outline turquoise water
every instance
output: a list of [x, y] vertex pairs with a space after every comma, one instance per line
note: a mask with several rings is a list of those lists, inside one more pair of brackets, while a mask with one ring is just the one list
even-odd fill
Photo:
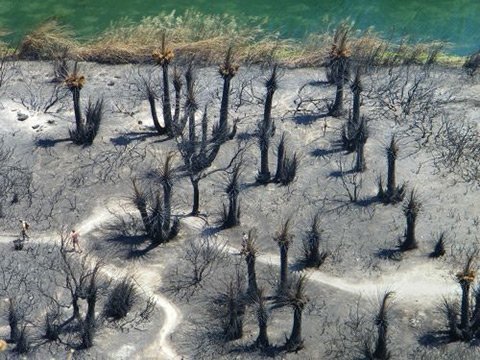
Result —
[[355, 21], [358, 28], [363, 29], [373, 26], [375, 30], [382, 32], [386, 38], [399, 38], [407, 34], [419, 41], [430, 40], [444, 40], [453, 43], [450, 52], [463, 55], [480, 49], [480, 0], [312, 0], [271, 0], [267, 1], [255, 0], [211, 1], [205, 0], [18, 0], [0, 0], [0, 27], [13, 32], [6, 38], [17, 41], [24, 34], [49, 17], [55, 17], [72, 27], [78, 36], [86, 38], [99, 33], [113, 21], [126, 17], [136, 21], [145, 16], [153, 16], [163, 12], [170, 12], [174, 10], [179, 13], [191, 8], [207, 14], [221, 14], [226, 13], [242, 18], [257, 16], [267, 19], [266, 27], [273, 31], [279, 31], [282, 36], [300, 38], [309, 32], [324, 31], [328, 24], [337, 22], [348, 17]]

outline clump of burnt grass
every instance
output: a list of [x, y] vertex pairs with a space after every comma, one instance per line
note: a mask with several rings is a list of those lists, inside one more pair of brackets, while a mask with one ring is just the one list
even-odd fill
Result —
[[[238, 63], [264, 63], [271, 62], [273, 57], [280, 66], [296, 67], [317, 66], [325, 65], [333, 42], [334, 31], [311, 34], [301, 41], [281, 38], [278, 33], [266, 30], [263, 19], [254, 17], [242, 20], [230, 15], [208, 15], [192, 10], [188, 10], [181, 14], [173, 12], [145, 18], [136, 23], [126, 18], [114, 23], [97, 37], [83, 42], [77, 40], [70, 28], [54, 20], [49, 20], [24, 37], [18, 49], [18, 57], [24, 59], [53, 59], [66, 49], [71, 59], [114, 64], [148, 62], [152, 61], [152, 52], [157, 49], [163, 35], [167, 38], [178, 62], [189, 62], [194, 55], [196, 61], [204, 65], [218, 64], [223, 59], [225, 48], [234, 47]], [[362, 62], [381, 64], [390, 63], [429, 63], [436, 62], [462, 64], [464, 59], [444, 56], [442, 43], [415, 44], [409, 41], [394, 42], [382, 39], [380, 35], [370, 30], [366, 31], [355, 30], [350, 34], [350, 47], [352, 56]]]

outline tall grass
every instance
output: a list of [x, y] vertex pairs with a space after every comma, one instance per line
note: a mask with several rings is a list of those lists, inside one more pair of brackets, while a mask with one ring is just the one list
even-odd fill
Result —
[[[167, 38], [178, 59], [190, 60], [193, 55], [198, 62], [205, 64], [218, 64], [222, 59], [226, 48], [233, 46], [239, 62], [248, 63], [270, 62], [273, 57], [280, 65], [296, 67], [324, 65], [333, 41], [333, 31], [311, 34], [300, 41], [280, 38], [278, 34], [265, 29], [265, 21], [259, 17], [240, 20], [230, 15], [208, 15], [192, 10], [188, 10], [181, 14], [172, 12], [144, 18], [137, 23], [125, 18], [113, 23], [97, 37], [83, 42], [78, 41], [69, 27], [61, 24], [55, 20], [49, 20], [24, 37], [18, 52], [20, 58], [37, 59], [52, 59], [67, 48], [72, 59], [106, 63], [151, 62], [152, 52], [159, 48], [163, 33]], [[424, 63], [433, 60], [445, 63], [454, 60], [458, 65], [464, 62], [463, 58], [446, 57], [438, 43], [418, 44], [408, 41], [394, 43], [386, 40], [372, 31], [354, 31], [351, 35], [352, 57], [357, 54], [359, 58], [373, 57], [376, 62], [403, 61]]]

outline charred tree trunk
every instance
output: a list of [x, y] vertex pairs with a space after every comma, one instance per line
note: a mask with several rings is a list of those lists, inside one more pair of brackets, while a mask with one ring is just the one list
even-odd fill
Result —
[[175, 133], [177, 133], [177, 129], [176, 128], [178, 124], [180, 116], [181, 98], [181, 93], [182, 85], [183, 85], [179, 74], [177, 71], [176, 67], [175, 67], [173, 83], [175, 92], [175, 107], [174, 111], [173, 122], [176, 125], [172, 127], [175, 131]]
[[257, 182], [264, 184], [269, 182], [271, 176], [269, 168], [269, 154], [270, 138], [272, 137], [273, 127], [271, 116], [272, 105], [273, 101], [273, 96], [277, 88], [277, 68], [275, 65], [270, 76], [266, 83], [267, 93], [265, 101], [263, 121], [260, 126], [259, 137], [259, 142], [261, 154], [261, 162], [260, 171], [257, 177]]
[[387, 150], [387, 168], [388, 166], [387, 173], [387, 196], [391, 196], [395, 193], [396, 189], [395, 165], [396, 165], [397, 152], [394, 146], [394, 139], [392, 136], [392, 141], [389, 148]]
[[265, 349], [270, 346], [267, 329], [268, 329], [268, 313], [266, 307], [265, 301], [263, 298], [259, 298], [258, 300], [257, 317], [259, 333], [255, 342], [256, 346], [261, 349]]
[[207, 144], [208, 132], [208, 113], [207, 106], [205, 106], [204, 113], [202, 117], [202, 124], [201, 122], [202, 131], [200, 151], [201, 153], [205, 153]]
[[462, 292], [461, 304], [460, 323], [460, 328], [463, 334], [469, 330], [471, 312], [470, 305], [470, 293], [471, 285], [470, 281], [466, 280], [462, 280], [460, 283]]
[[229, 228], [237, 226], [240, 224], [240, 209], [238, 199], [238, 193], [235, 194], [229, 197], [228, 213], [227, 214], [225, 221], [223, 225], [224, 228]]
[[288, 287], [288, 252], [289, 248], [287, 244], [281, 244], [280, 247], [280, 276], [279, 293], [282, 294], [286, 292]]
[[366, 166], [364, 150], [367, 141], [368, 135], [368, 131], [366, 121], [364, 117], [360, 121], [356, 134], [355, 138], [356, 152], [356, 161], [355, 172], [362, 172], [366, 170]]
[[405, 193], [405, 185], [399, 186], [397, 188], [396, 181], [396, 161], [398, 154], [398, 146], [394, 135], [392, 137], [389, 145], [386, 149], [387, 163], [387, 187], [385, 191], [380, 177], [379, 182], [379, 189], [378, 196], [383, 203], [388, 204], [393, 203], [391, 204], [397, 203], [403, 200]]
[[97, 288], [91, 290], [91, 291], [87, 297], [87, 313], [84, 321], [83, 322], [81, 339], [82, 337], [82, 347], [86, 349], [93, 346], [93, 342], [95, 331], [96, 323], [95, 315], [95, 311], [97, 296]]
[[415, 249], [419, 246], [418, 245], [416, 240], [415, 231], [416, 219], [418, 214], [420, 210], [420, 205], [416, 197], [415, 191], [412, 191], [407, 202], [404, 206], [403, 211], [406, 218], [406, 222], [405, 239], [401, 246], [401, 250], [404, 251]]
[[[238, 66], [232, 63], [232, 49], [233, 48], [229, 47], [226, 54], [223, 64], [219, 66], [219, 72], [224, 81], [223, 86], [221, 105], [220, 109], [219, 128], [220, 132], [224, 132], [225, 134], [229, 131], [228, 124], [228, 115], [229, 101], [231, 81], [236, 74], [238, 70]], [[225, 141], [229, 138], [232, 139], [236, 130], [236, 125], [231, 133], [228, 137], [224, 139]]]
[[150, 235], [152, 228], [151, 230], [152, 225], [150, 217], [147, 210], [147, 203], [144, 195], [139, 189], [136, 184], [136, 180], [132, 180], [132, 182], [134, 190], [134, 203], [136, 207], [140, 213], [143, 224], [145, 228], [146, 233]]
[[277, 164], [276, 173], [274, 179], [275, 182], [280, 182], [283, 177], [285, 176], [284, 171], [285, 173], [285, 160], [286, 156], [285, 143], [285, 136], [283, 133], [277, 149]]
[[229, 182], [225, 190], [228, 197], [229, 204], [228, 207], [228, 212], [225, 216], [223, 227], [226, 228], [230, 228], [236, 226], [240, 224], [240, 207], [238, 199], [239, 194], [240, 190], [239, 183], [240, 169], [240, 165], [236, 165], [233, 170], [232, 174], [230, 175]]
[[199, 200], [200, 195], [199, 190], [199, 179], [194, 178], [190, 177], [193, 189], [193, 202], [191, 215], [194, 216], [198, 216], [199, 212]]
[[163, 233], [168, 234], [170, 230], [171, 226], [171, 204], [172, 184], [168, 181], [164, 181], [163, 184], [163, 209], [164, 213], [163, 218]]
[[79, 301], [79, 297], [77, 293], [76, 295], [76, 290], [75, 290], [72, 296], [72, 304], [73, 312], [72, 319], [76, 319], [80, 320], [81, 318], [80, 313], [80, 309], [78, 301]]
[[337, 59], [338, 63], [336, 66], [338, 66], [337, 72], [335, 75], [336, 92], [335, 96], [335, 100], [330, 111], [330, 115], [336, 117], [341, 116], [344, 112], [344, 89], [347, 67], [347, 60], [343, 58]]
[[228, 297], [228, 322], [224, 332], [226, 340], [229, 341], [240, 339], [243, 335], [243, 327], [242, 310], [232, 284], [230, 284], [229, 292]]
[[373, 358], [376, 359], [383, 360], [387, 360], [390, 358], [390, 354], [387, 347], [387, 333], [388, 327], [385, 321], [384, 323], [378, 324], [378, 338], [377, 338], [375, 350], [373, 354]]
[[387, 344], [388, 319], [387, 316], [387, 303], [388, 299], [392, 296], [393, 292], [387, 292], [384, 296], [381, 304], [380, 309], [375, 321], [375, 325], [377, 326], [377, 338], [374, 352], [373, 353], [373, 359], [384, 360], [390, 359], [390, 352], [388, 351]]
[[20, 331], [19, 324], [19, 316], [18, 311], [16, 307], [15, 301], [13, 299], [9, 299], [8, 320], [10, 331], [10, 340], [11, 342], [15, 343], [19, 340], [21, 329]]
[[225, 133], [228, 129], [228, 113], [229, 103], [230, 89], [231, 77], [229, 76], [224, 76], [224, 80], [222, 96], [220, 112], [219, 125], [220, 123], [220, 131], [225, 131]]
[[402, 247], [403, 250], [409, 250], [416, 249], [418, 246], [416, 241], [415, 230], [415, 223], [416, 219], [414, 215], [412, 214], [407, 214], [406, 216], [407, 226], [405, 232], [405, 240]]
[[291, 334], [287, 342], [286, 346], [288, 351], [297, 351], [303, 347], [302, 330], [302, 311], [303, 311], [301, 307], [295, 306], [294, 309], [294, 318], [292, 330]]
[[76, 125], [76, 131], [77, 135], [79, 138], [83, 138], [84, 134], [84, 127], [81, 113], [80, 102], [80, 88], [76, 87], [71, 89], [72, 93], [73, 100], [74, 106], [74, 110]]
[[356, 154], [356, 166], [355, 168], [356, 172], [362, 172], [366, 170], [365, 157], [364, 150], [365, 144], [366, 143], [362, 141], [357, 143]]
[[246, 256], [247, 269], [248, 279], [248, 284], [247, 295], [252, 298], [256, 298], [258, 294], [258, 287], [256, 277], [256, 259], [255, 255], [251, 253], [247, 253]]
[[155, 96], [152, 90], [149, 88], [148, 90], [147, 88], [148, 94], [148, 100], [150, 107], [152, 118], [155, 128], [157, 131], [159, 135], [163, 135], [167, 132], [166, 131], [165, 127], [162, 127], [159, 121], [156, 109], [156, 103]]
[[360, 113], [361, 97], [361, 93], [363, 89], [360, 77], [360, 69], [357, 69], [354, 81], [351, 87], [353, 94], [353, 104], [352, 119], [353, 123], [358, 125], [360, 122]]
[[168, 62], [165, 61], [162, 65], [163, 81], [163, 115], [165, 130], [168, 136], [173, 136], [172, 120], [171, 105], [170, 97], [169, 82], [168, 66]]
[[185, 76], [186, 78], [187, 93], [186, 108], [188, 119], [189, 127], [188, 125], [189, 131], [189, 140], [192, 145], [196, 140], [195, 128], [196, 124], [195, 114], [198, 107], [195, 97], [193, 70], [190, 66]]

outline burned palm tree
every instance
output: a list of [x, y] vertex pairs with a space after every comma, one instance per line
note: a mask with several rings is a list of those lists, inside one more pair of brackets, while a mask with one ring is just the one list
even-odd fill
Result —
[[365, 346], [365, 358], [373, 360], [387, 360], [391, 358], [391, 354], [388, 348], [388, 328], [389, 324], [388, 315], [388, 303], [389, 299], [393, 296], [393, 292], [386, 292], [382, 298], [379, 311], [375, 319], [375, 325], [377, 328], [377, 338], [375, 343], [375, 347], [373, 351], [368, 343]]
[[351, 31], [351, 26], [345, 23], [341, 23], [337, 28], [334, 35], [332, 47], [329, 55], [327, 71], [327, 78], [330, 78], [336, 86], [336, 91], [335, 100], [328, 113], [332, 116], [337, 117], [341, 116], [344, 112], [343, 101], [344, 103], [344, 87], [349, 78], [350, 56], [350, 51], [348, 41], [349, 35]]
[[85, 83], [85, 76], [78, 74], [78, 65], [76, 62], [72, 73], [68, 74], [64, 81], [67, 88], [71, 91], [73, 99], [76, 127], [75, 131], [79, 137], [83, 137], [84, 129], [80, 104], [80, 93]]
[[350, 87], [353, 94], [353, 104], [351, 113], [349, 113], [348, 119], [346, 124], [342, 130], [342, 144], [344, 149], [349, 152], [352, 152], [356, 150], [356, 144], [357, 146], [356, 138], [359, 129], [361, 125], [362, 118], [360, 114], [361, 100], [361, 94], [363, 90], [363, 86], [361, 80], [361, 74], [362, 70], [360, 66], [357, 66], [355, 72], [355, 77]]
[[459, 283], [462, 291], [460, 321], [459, 328], [461, 332], [463, 339], [467, 340], [471, 340], [473, 336], [472, 326], [471, 322], [471, 304], [470, 306], [471, 288], [473, 282], [474, 282], [476, 274], [472, 267], [474, 257], [473, 255], [467, 258], [466, 266], [463, 271], [457, 274], [457, 280]]
[[30, 339], [28, 334], [26, 325], [24, 325], [20, 330], [14, 351], [15, 352], [19, 354], [26, 354], [31, 351], [31, 346]]
[[303, 240], [303, 257], [301, 261], [305, 267], [318, 267], [322, 265], [329, 254], [327, 251], [320, 252], [321, 233], [320, 224], [320, 217], [318, 212], [313, 218], [310, 229], [307, 231]]
[[269, 168], [269, 152], [270, 140], [274, 133], [274, 125], [272, 121], [271, 115], [273, 96], [277, 88], [277, 65], [274, 65], [270, 76], [265, 84], [267, 91], [264, 108], [264, 114], [262, 122], [259, 125], [258, 133], [259, 139], [259, 143], [261, 154], [260, 172], [257, 176], [257, 181], [262, 184], [265, 184], [269, 182], [271, 176]]
[[99, 287], [97, 280], [99, 273], [100, 267], [100, 263], [97, 262], [89, 274], [88, 278], [88, 283], [85, 287], [85, 292], [84, 296], [86, 300], [87, 304], [87, 309], [85, 317], [81, 323], [81, 335], [82, 347], [85, 349], [92, 347], [96, 328], [97, 327], [96, 318], [96, 308], [97, 298]]
[[244, 237], [242, 241], [242, 245], [241, 254], [245, 256], [245, 260], [247, 265], [247, 273], [248, 281], [247, 296], [252, 299], [256, 299], [258, 292], [258, 287], [256, 277], [256, 270], [255, 266], [256, 262], [256, 256], [258, 249], [256, 245], [256, 231], [250, 230], [248, 234], [244, 234]]
[[391, 204], [397, 203], [403, 200], [405, 193], [405, 185], [397, 186], [396, 183], [396, 162], [398, 155], [399, 148], [398, 143], [394, 135], [393, 134], [389, 145], [386, 149], [387, 163], [387, 186], [386, 190], [383, 189], [383, 185], [381, 179], [379, 181], [379, 189], [378, 196], [381, 201], [386, 204], [393, 203]]
[[240, 191], [240, 187], [239, 180], [241, 172], [241, 163], [237, 163], [233, 168], [232, 171], [229, 175], [228, 182], [224, 192], [227, 194], [228, 200], [228, 210], [224, 204], [223, 209], [223, 220], [222, 227], [225, 229], [240, 225], [240, 203], [238, 198]]
[[10, 341], [14, 343], [18, 341], [21, 331], [19, 323], [21, 320], [22, 316], [14, 298], [8, 298], [8, 322], [10, 330]]
[[243, 336], [243, 319], [245, 311], [245, 303], [243, 295], [243, 285], [239, 273], [237, 273], [234, 279], [230, 280], [227, 285], [227, 291], [223, 294], [221, 294], [219, 302], [225, 308], [225, 312], [222, 316], [224, 323], [224, 328], [223, 330], [225, 341], [231, 341], [239, 339]]
[[295, 180], [299, 163], [299, 160], [296, 153], [290, 154], [287, 150], [287, 146], [286, 142], [285, 133], [283, 133], [277, 147], [277, 164], [276, 173], [274, 178], [274, 182], [278, 183], [285, 186], [289, 184]]
[[193, 187], [193, 202], [191, 215], [196, 216], [199, 214], [200, 198], [199, 184], [200, 180], [209, 175], [204, 172], [212, 165], [218, 153], [222, 144], [225, 143], [226, 134], [218, 129], [214, 131], [214, 136], [211, 138], [208, 137], [208, 108], [205, 106], [202, 122], [202, 132], [201, 141], [193, 141], [188, 137], [182, 136], [177, 145], [185, 165], [185, 169]]
[[174, 169], [172, 165], [173, 159], [173, 153], [169, 153], [166, 158], [163, 165], [157, 174], [163, 191], [163, 199], [160, 198], [159, 192], [155, 192], [154, 199], [150, 200], [145, 192], [139, 188], [135, 180], [132, 180], [134, 193], [133, 202], [140, 214], [147, 236], [151, 239], [154, 244], [158, 244], [163, 243], [172, 239], [178, 234], [179, 228], [179, 222], [177, 218], [172, 216], [171, 211], [171, 202], [174, 173]]
[[[220, 65], [219, 69], [219, 73], [223, 80], [223, 87], [221, 103], [220, 111], [219, 126], [219, 130], [226, 133], [229, 131], [228, 124], [228, 113], [230, 93], [231, 81], [238, 71], [239, 66], [233, 63], [233, 51], [232, 47], [229, 47], [225, 56], [224, 62]], [[231, 138], [233, 138], [235, 131], [235, 123], [234, 128], [229, 136]]]
[[309, 300], [305, 292], [305, 288], [307, 283], [307, 279], [306, 275], [302, 275], [296, 279], [288, 293], [286, 300], [288, 304], [293, 310], [293, 324], [291, 333], [285, 345], [287, 351], [292, 352], [296, 352], [302, 349], [304, 345], [304, 341], [302, 335], [302, 315], [305, 307]]
[[[222, 168], [219, 168], [206, 172], [216, 158], [222, 145], [226, 142], [228, 135], [219, 123], [213, 126], [211, 138], [208, 133], [209, 128], [208, 121], [208, 108], [205, 106], [202, 119], [201, 128], [201, 134], [200, 139], [196, 136], [194, 141], [190, 136], [181, 136], [177, 141], [177, 146], [185, 165], [184, 169], [191, 182], [193, 189], [193, 202], [191, 215], [196, 216], [199, 214], [200, 199], [200, 193], [199, 184], [200, 180], [215, 172], [226, 171], [232, 167], [236, 163], [238, 158], [244, 153], [244, 148], [239, 147], [231, 159], [228, 165]], [[233, 190], [236, 190], [234, 185]]]
[[281, 296], [287, 292], [288, 286], [288, 254], [289, 248], [293, 240], [293, 236], [290, 232], [291, 223], [291, 219], [287, 219], [282, 225], [280, 229], [274, 238], [274, 240], [277, 244], [279, 248], [280, 252], [280, 280], [278, 290], [279, 295]]
[[446, 244], [446, 232], [444, 231], [439, 234], [433, 250], [430, 254], [429, 256], [432, 258], [438, 258], [444, 256], [446, 253], [446, 248], [445, 250]]
[[154, 51], [152, 56], [156, 64], [162, 67], [163, 91], [162, 101], [162, 105], [164, 125], [164, 130], [158, 123], [158, 118], [155, 126], [160, 135], [166, 133], [169, 137], [174, 136], [172, 122], [171, 102], [170, 98], [169, 75], [169, 65], [173, 59], [174, 55], [173, 51], [166, 46], [166, 38], [165, 33], [163, 33], [161, 42], [161, 46], [160, 50]]
[[89, 101], [87, 108], [86, 107], [85, 119], [83, 119], [80, 102], [80, 93], [85, 83], [85, 77], [78, 74], [78, 68], [77, 63], [75, 63], [73, 72], [65, 78], [64, 83], [71, 92], [73, 98], [76, 127], [74, 130], [70, 130], [70, 137], [75, 144], [91, 145], [99, 130], [103, 115], [103, 99], [100, 99], [93, 103]]
[[258, 335], [255, 341], [255, 346], [260, 349], [264, 350], [269, 348], [270, 344], [267, 331], [268, 329], [269, 311], [267, 306], [267, 302], [264, 289], [258, 289], [255, 300], [256, 311], [256, 315], [259, 331]]
[[[480, 328], [480, 294], [477, 289], [475, 296], [475, 305], [472, 312], [471, 299], [472, 301], [472, 285], [476, 277], [476, 272], [473, 268], [473, 262], [478, 253], [474, 251], [467, 259], [464, 269], [456, 275], [458, 283], [460, 284], [461, 290], [461, 299], [460, 310], [457, 305], [445, 301], [445, 309], [449, 330], [450, 341], [455, 341], [459, 340], [464, 341], [471, 341], [474, 337], [478, 337]], [[460, 323], [458, 323], [458, 318], [460, 314]]]
[[403, 212], [405, 216], [406, 220], [406, 227], [404, 237], [404, 241], [400, 245], [400, 251], [406, 251], [418, 248], [415, 232], [416, 220], [421, 208], [421, 205], [418, 200], [415, 190], [412, 190], [408, 199], [403, 207]]
[[362, 172], [366, 170], [365, 152], [364, 154], [365, 147], [368, 137], [368, 130], [366, 118], [362, 117], [358, 126], [355, 137], [356, 159], [355, 172]]

